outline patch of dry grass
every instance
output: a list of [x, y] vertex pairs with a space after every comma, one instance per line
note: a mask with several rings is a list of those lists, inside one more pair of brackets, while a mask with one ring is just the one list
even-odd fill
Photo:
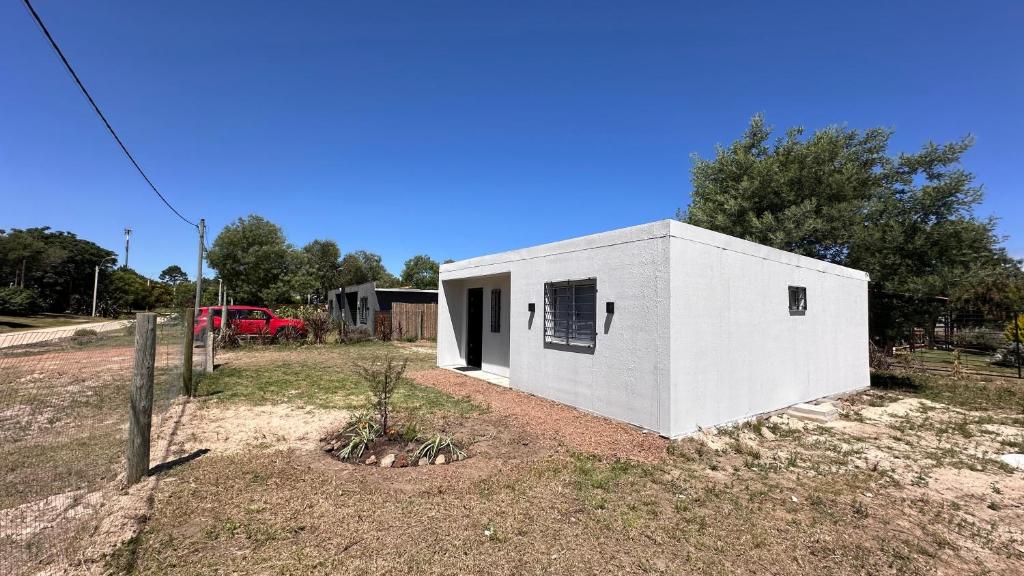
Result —
[[[488, 398], [454, 387], [490, 410], [446, 410], [439, 402], [430, 425], [458, 438], [471, 457], [451, 465], [388, 469], [343, 464], [318, 452], [314, 435], [288, 436], [288, 448], [245, 444], [246, 449], [218, 450], [164, 473], [151, 518], [141, 536], [125, 544], [110, 566], [140, 574], [238, 573], [311, 574], [362, 573], [387, 574], [749, 574], [895, 574], [972, 573], [1017, 574], [1024, 571], [1024, 479], [993, 462], [991, 455], [1014, 445], [1024, 429], [1010, 382], [979, 382], [979, 399], [957, 383], [931, 379], [925, 389], [894, 387], [866, 392], [843, 403], [843, 419], [823, 427], [775, 417], [672, 443], [659, 458], [617, 458], [619, 452], [564, 440], [581, 420], [552, 418], [539, 425], [496, 396], [515, 392], [488, 388]], [[356, 358], [384, 350], [387, 344], [362, 347], [290, 347], [232, 352], [221, 357], [237, 374], [220, 381], [221, 391], [196, 403], [197, 416], [230, 413], [241, 419], [247, 409], [286, 413], [292, 427], [306, 410], [326, 414], [362, 393], [353, 385], [330, 385], [346, 372]], [[175, 454], [195, 449], [210, 438], [185, 435]]]

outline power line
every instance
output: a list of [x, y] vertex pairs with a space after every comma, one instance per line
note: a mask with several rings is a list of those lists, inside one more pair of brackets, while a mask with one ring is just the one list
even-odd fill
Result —
[[145, 173], [139, 164], [134, 158], [106, 118], [76, 73], [35, 10], [29, 0], [23, 0], [25, 5], [74, 80], [121, 149], [153, 191], [168, 208], [183, 221], [198, 229], [197, 224], [184, 217], [178, 210], [174, 208]]

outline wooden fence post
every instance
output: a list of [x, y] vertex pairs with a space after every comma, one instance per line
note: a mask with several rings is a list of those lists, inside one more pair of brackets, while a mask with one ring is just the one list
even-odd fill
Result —
[[424, 312], [422, 308], [418, 311], [417, 334], [417, 341], [422, 340], [423, 336], [423, 330]]
[[184, 335], [183, 342], [182, 371], [182, 386], [184, 395], [190, 397], [194, 395], [193, 384], [193, 363], [194, 327], [195, 309], [190, 307], [184, 309], [183, 320]]
[[137, 313], [136, 318], [135, 351], [131, 395], [129, 433], [127, 453], [127, 472], [126, 477], [128, 486], [134, 485], [144, 477], [149, 469], [150, 443], [152, 416], [154, 375], [156, 350], [156, 313]]
[[206, 339], [204, 351], [205, 352], [204, 373], [208, 374], [213, 372], [214, 368], [214, 345], [215, 341], [214, 332], [212, 327], [206, 331]]

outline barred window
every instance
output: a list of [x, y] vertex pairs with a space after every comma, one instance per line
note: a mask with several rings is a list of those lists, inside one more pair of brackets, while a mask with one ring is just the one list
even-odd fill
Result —
[[491, 299], [490, 304], [490, 332], [495, 333], [500, 333], [501, 294], [501, 289], [492, 289], [490, 295]]
[[369, 308], [368, 303], [368, 297], [362, 297], [359, 299], [358, 310], [358, 324], [367, 324]]
[[594, 346], [596, 339], [596, 279], [590, 279], [545, 283], [545, 315], [544, 332], [545, 342], [584, 346]]
[[792, 315], [801, 315], [805, 313], [807, 309], [807, 302], [806, 287], [796, 286], [789, 286], [789, 310]]

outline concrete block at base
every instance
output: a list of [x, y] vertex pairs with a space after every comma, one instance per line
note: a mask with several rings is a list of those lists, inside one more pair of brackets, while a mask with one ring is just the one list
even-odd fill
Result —
[[829, 403], [818, 405], [803, 403], [790, 407], [786, 412], [787, 415], [800, 420], [821, 423], [834, 421], [839, 418], [839, 413], [835, 406]]
[[1000, 455], [1000, 460], [1009, 465], [1019, 470], [1024, 470], [1024, 454], [1012, 453], [1007, 454]]

